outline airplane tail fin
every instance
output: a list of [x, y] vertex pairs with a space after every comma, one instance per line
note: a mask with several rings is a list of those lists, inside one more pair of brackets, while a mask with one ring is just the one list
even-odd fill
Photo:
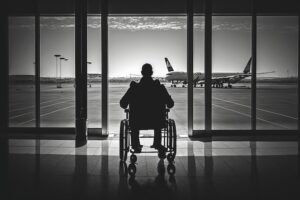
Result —
[[168, 58], [165, 58], [166, 65], [168, 70], [168, 72], [170, 72], [174, 71], [174, 70], [169, 61]]
[[246, 74], [250, 73], [250, 70], [252, 58], [251, 56], [245, 68], [244, 69], [243, 73]]

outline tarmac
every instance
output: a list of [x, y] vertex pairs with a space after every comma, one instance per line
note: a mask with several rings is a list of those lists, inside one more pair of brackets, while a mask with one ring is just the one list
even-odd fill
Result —
[[[257, 130], [293, 130], [297, 129], [297, 84], [287, 84], [269, 83], [267, 84], [257, 83]], [[212, 88], [212, 127], [216, 130], [249, 130], [251, 127], [251, 93], [250, 84], [236, 84], [232, 89], [226, 88]], [[72, 84], [63, 84], [61, 88], [56, 88], [56, 84], [41, 84], [41, 127], [75, 127], [75, 89]], [[35, 91], [33, 85], [11, 85], [9, 99], [9, 123], [10, 127], [35, 127]], [[120, 121], [125, 118], [125, 114], [119, 105], [119, 101], [130, 85], [128, 84], [109, 83], [109, 111], [108, 115], [109, 123], [109, 133], [118, 134]], [[166, 85], [167, 89], [175, 102], [175, 106], [171, 110], [169, 117], [175, 120], [179, 136], [187, 135], [187, 88], [178, 87], [172, 88]], [[101, 128], [101, 84], [95, 83], [88, 90], [88, 127], [93, 128]], [[205, 109], [204, 102], [204, 88], [194, 88], [194, 130], [203, 130], [205, 117], [204, 114]]]

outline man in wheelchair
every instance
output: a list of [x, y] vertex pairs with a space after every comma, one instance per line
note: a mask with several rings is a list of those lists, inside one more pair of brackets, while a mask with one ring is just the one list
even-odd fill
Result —
[[154, 129], [154, 141], [151, 147], [160, 150], [165, 150], [165, 147], [161, 143], [161, 130], [165, 125], [166, 106], [171, 109], [174, 105], [174, 102], [164, 86], [165, 85], [160, 84], [159, 80], [153, 80], [152, 75], [153, 73], [152, 66], [147, 63], [142, 66], [142, 70], [141, 72], [142, 76], [141, 80], [137, 83], [133, 81], [130, 83], [130, 87], [120, 101], [120, 105], [124, 110], [129, 106], [129, 124], [131, 131], [131, 141], [132, 147], [136, 153], [140, 153], [142, 149], [142, 145], [140, 145], [139, 136], [139, 130], [145, 130]]

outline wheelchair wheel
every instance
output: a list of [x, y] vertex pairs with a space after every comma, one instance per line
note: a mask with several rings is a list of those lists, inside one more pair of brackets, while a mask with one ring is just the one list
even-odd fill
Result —
[[120, 129], [119, 144], [119, 154], [120, 160], [124, 161], [124, 163], [127, 159], [127, 154], [129, 150], [128, 145], [128, 129], [127, 122], [126, 120], [122, 120], [120, 125]]
[[170, 144], [171, 142], [170, 149], [173, 156], [173, 162], [174, 160], [176, 155], [177, 145], [177, 135], [175, 121], [172, 119], [169, 120], [170, 137]]
[[169, 153], [167, 156], [167, 160], [171, 163], [174, 161], [175, 157], [176, 156], [172, 153]]
[[130, 159], [131, 163], [136, 163], [137, 159], [137, 156], [133, 154], [130, 156]]
[[158, 153], [158, 157], [161, 159], [165, 159], [166, 157], [166, 152], [162, 150], [159, 150]]
[[168, 174], [170, 175], [174, 175], [176, 171], [175, 165], [171, 164], [170, 163], [167, 167]]
[[128, 172], [130, 176], [134, 176], [136, 173], [136, 168], [135, 164], [131, 163], [130, 165], [129, 163]]

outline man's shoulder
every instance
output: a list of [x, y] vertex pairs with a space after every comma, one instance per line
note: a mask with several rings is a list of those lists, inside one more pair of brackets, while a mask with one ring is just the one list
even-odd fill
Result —
[[154, 85], [159, 86], [161, 86], [161, 84], [159, 80], [157, 79], [154, 80]]
[[131, 81], [130, 86], [132, 88], [136, 87], [138, 84], [137, 82], [133, 81]]

